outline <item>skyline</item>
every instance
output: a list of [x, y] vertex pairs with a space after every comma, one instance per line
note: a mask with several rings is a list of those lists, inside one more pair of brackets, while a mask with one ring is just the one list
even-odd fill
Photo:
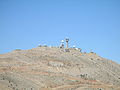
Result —
[[62, 40], [66, 37], [67, 37], [71, 38], [69, 42], [71, 47], [74, 45], [77, 47], [81, 48], [83, 51], [88, 52], [92, 49], [93, 51], [94, 52], [103, 57], [114, 61], [120, 64], [120, 39], [120, 1], [118, 0], [102, 0], [98, 1], [94, 0], [75, 0], [77, 1], [69, 0], [50, 0], [52, 1], [46, 0], [22, 0], [18, 1], [14, 0], [0, 0], [0, 50], [0, 54], [6, 53], [16, 49], [30, 49], [36, 47], [40, 44], [43, 45], [45, 44], [49, 46], [57, 46], [59, 45], [61, 40]]

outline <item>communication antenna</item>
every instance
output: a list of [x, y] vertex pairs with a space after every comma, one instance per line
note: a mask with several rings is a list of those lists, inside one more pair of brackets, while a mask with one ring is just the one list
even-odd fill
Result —
[[66, 38], [66, 48], [68, 48], [68, 46], [69, 38]]

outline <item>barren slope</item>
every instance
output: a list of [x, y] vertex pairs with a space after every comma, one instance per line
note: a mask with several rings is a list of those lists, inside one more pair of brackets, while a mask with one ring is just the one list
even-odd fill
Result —
[[28, 50], [21, 50], [13, 51], [9, 53], [0, 55], [0, 90], [120, 90], [120, 65], [112, 61], [106, 59], [99, 56], [94, 53], [90, 53], [84, 54], [86, 53], [80, 53], [80, 52], [76, 50], [71, 48], [69, 52], [65, 52], [64, 49], [45, 47], [37, 47], [39, 48], [35, 48]]

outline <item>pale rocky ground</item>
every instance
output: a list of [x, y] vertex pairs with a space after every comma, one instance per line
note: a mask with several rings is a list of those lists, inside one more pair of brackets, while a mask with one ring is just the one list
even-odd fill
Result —
[[70, 48], [70, 52], [65, 52], [64, 49], [61, 49], [53, 47], [38, 47], [28, 50], [16, 50], [9, 53], [3, 54], [0, 55], [0, 90], [120, 90], [120, 65], [110, 60], [101, 57], [94, 53], [82, 53], [77, 50]]

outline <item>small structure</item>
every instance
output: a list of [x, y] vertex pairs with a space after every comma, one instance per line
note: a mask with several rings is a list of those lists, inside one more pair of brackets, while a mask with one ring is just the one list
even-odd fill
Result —
[[74, 48], [80, 52], [83, 50], [80, 48]]
[[47, 47], [46, 43], [45, 45], [44, 43], [43, 47]]
[[60, 48], [64, 48], [64, 40], [61, 40]]
[[38, 47], [42, 47], [41, 43], [40, 45], [39, 43]]
[[75, 48], [75, 45], [73, 45], [73, 48]]
[[90, 49], [90, 53], [94, 53], [92, 49]]

